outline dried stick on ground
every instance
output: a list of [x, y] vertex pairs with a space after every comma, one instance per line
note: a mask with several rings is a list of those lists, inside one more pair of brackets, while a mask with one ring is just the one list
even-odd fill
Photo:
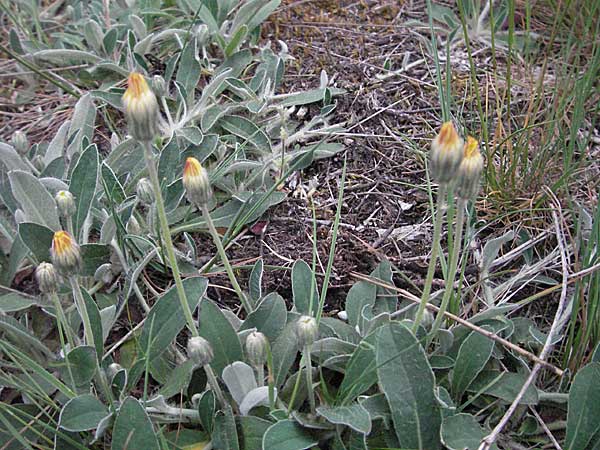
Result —
[[[564, 323], [563, 317], [567, 304], [566, 300], [567, 294], [567, 282], [569, 275], [568, 269], [567, 252], [565, 248], [563, 231], [556, 210], [560, 212], [560, 205], [555, 197], [555, 208], [552, 212], [555, 225], [556, 237], [560, 251], [561, 257], [563, 281], [561, 294], [558, 307], [544, 346], [540, 352], [539, 359], [545, 361], [553, 347], [553, 342], [554, 338], [560, 331]], [[534, 383], [538, 373], [541, 368], [541, 364], [536, 362], [529, 376], [507, 411], [499, 422], [489, 435], [484, 438], [478, 450], [489, 450], [511, 418], [530, 385]]]
[[[541, 359], [536, 355], [500, 337], [485, 329], [479, 327], [449, 312], [444, 312], [444, 315], [454, 321], [495, 341], [547, 369], [559, 376], [563, 376], [563, 371], [559, 368]], [[406, 290], [394, 286], [381, 281], [381, 280], [355, 272], [351, 272], [350, 275], [357, 279], [368, 282], [392, 291], [396, 292], [401, 295], [406, 299], [416, 304], [420, 303], [420, 299]], [[428, 303], [426, 307], [433, 312], [439, 312], [439, 307]], [[394, 317], [397, 313], [394, 313], [390, 316]]]

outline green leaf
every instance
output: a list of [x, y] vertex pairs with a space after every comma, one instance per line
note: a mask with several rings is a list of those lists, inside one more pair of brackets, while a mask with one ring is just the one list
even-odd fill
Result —
[[194, 361], [190, 359], [179, 365], [172, 371], [165, 384], [159, 389], [159, 394], [164, 396], [167, 399], [182, 392], [185, 392], [191, 380], [194, 367]]
[[131, 450], [135, 449], [156, 450], [160, 449], [159, 443], [151, 422], [144, 408], [139, 401], [132, 397], [127, 397], [119, 409], [113, 429], [111, 450]]
[[54, 137], [49, 144], [47, 149], [43, 157], [43, 161], [46, 166], [50, 164], [51, 162], [63, 157], [67, 140], [69, 127], [70, 127], [70, 121], [66, 121], [66, 122], [62, 124], [57, 132]]
[[590, 449], [596, 446], [600, 443], [600, 421], [597, 420], [600, 415], [600, 382], [600, 363], [594, 362], [587, 365], [576, 374], [569, 392], [566, 438], [565, 441], [565, 450], [575, 450]]
[[[476, 393], [482, 392], [484, 394], [499, 398], [507, 403], [512, 403], [524, 384], [529, 374], [523, 373], [500, 372], [492, 370], [483, 370], [470, 385], [467, 390]], [[535, 386], [530, 385], [521, 400], [520, 404], [534, 405], [538, 403], [538, 393]]]
[[92, 380], [96, 371], [97, 366], [95, 349], [90, 346], [79, 346], [70, 351], [63, 363], [65, 364], [61, 369], [62, 379], [69, 383], [71, 382], [71, 376], [72, 374], [75, 386], [84, 386]]
[[248, 28], [246, 25], [242, 25], [235, 33], [232, 37], [230, 41], [224, 51], [226, 57], [231, 56], [237, 49], [239, 45], [245, 38], [248, 32]]
[[194, 92], [199, 80], [201, 69], [200, 64], [196, 59], [196, 39], [190, 39], [184, 49], [180, 58], [178, 71], [176, 77], [176, 81], [182, 84], [190, 97], [193, 98]]
[[210, 342], [214, 353], [214, 357], [211, 365], [217, 374], [221, 375], [224, 367], [236, 361], [243, 360], [242, 348], [238, 336], [230, 322], [219, 308], [212, 302], [206, 298], [201, 301], [199, 309], [199, 334]]
[[215, 396], [212, 390], [205, 390], [201, 395], [198, 405], [199, 419], [202, 426], [205, 431], [209, 433], [212, 433], [214, 422], [216, 403]]
[[4, 143], [0, 143], [0, 160], [5, 167], [7, 171], [18, 170], [26, 172], [32, 172], [28, 165], [24, 162], [22, 158], [12, 146]]
[[37, 304], [36, 300], [31, 297], [26, 297], [12, 292], [0, 296], [0, 313], [4, 314], [5, 313], [18, 311], [29, 308], [29, 307]]
[[72, 172], [69, 188], [75, 199], [76, 209], [73, 219], [73, 232], [78, 241], [83, 243], [87, 242], [87, 236], [82, 236], [81, 234], [84, 223], [89, 214], [95, 194], [98, 179], [99, 157], [96, 145], [90, 145], [80, 156]]
[[286, 323], [287, 313], [285, 302], [279, 294], [274, 292], [269, 294], [261, 301], [256, 309], [251, 313], [247, 317], [240, 328], [240, 331], [255, 328], [266, 336], [271, 344], [275, 341], [285, 326]]
[[377, 290], [374, 284], [363, 281], [359, 281], [352, 286], [347, 294], [346, 303], [346, 310], [348, 317], [348, 323], [354, 327], [359, 324], [362, 310], [366, 306], [372, 306], [375, 302], [376, 294]]
[[237, 418], [238, 422], [238, 434], [240, 434], [244, 444], [243, 449], [246, 450], [262, 450], [262, 445], [263, 437], [268, 428], [273, 424], [266, 420], [253, 416], [241, 416]]
[[84, 138], [87, 138], [87, 142], [92, 142], [92, 138], [94, 133], [94, 127], [96, 115], [96, 108], [90, 93], [86, 93], [77, 102], [74, 109], [69, 130], [69, 139], [74, 136], [76, 136], [67, 148], [67, 157], [72, 158], [74, 154], [82, 151], [82, 143]]
[[376, 332], [376, 355], [379, 383], [385, 395], [389, 405], [397, 437], [403, 448], [407, 448], [423, 450], [434, 450], [440, 448], [440, 433], [441, 417], [438, 403], [434, 393], [434, 376], [422, 347], [412, 332], [401, 323], [392, 322], [379, 328]]
[[226, 130], [251, 144], [258, 150], [264, 153], [271, 153], [271, 144], [269, 139], [265, 132], [261, 129], [253, 122], [243, 117], [230, 115], [221, 118], [219, 124]]
[[25, 214], [27, 221], [42, 225], [54, 231], [59, 231], [61, 227], [55, 202], [52, 196], [37, 178], [27, 172], [21, 171], [13, 171], [9, 173], [9, 178], [13, 195], [19, 204]]
[[[292, 268], [292, 283], [293, 299], [295, 308], [298, 313], [302, 314], [317, 313], [319, 302], [319, 295], [315, 277], [309, 265], [304, 260], [296, 260]], [[311, 286], [312, 288], [312, 304], [311, 301]]]
[[102, 358], [103, 354], [103, 338], [102, 323], [99, 309], [92, 297], [89, 294], [85, 288], [81, 287], [81, 293], [83, 297], [92, 330], [96, 352], [99, 362]]
[[484, 368], [492, 354], [494, 346], [494, 341], [483, 335], [473, 330], [463, 342], [460, 347], [452, 375], [452, 391], [458, 400], [477, 376]]
[[[475, 418], [470, 414], [462, 413], [447, 417], [443, 420], [442, 428], [442, 440], [445, 446], [450, 450], [477, 450], [479, 447], [483, 438], [488, 434], [479, 424]], [[497, 450], [497, 446], [493, 444], [492, 449]]]
[[168, 442], [170, 450], [203, 450], [211, 439], [204, 433], [200, 431], [182, 428], [176, 430], [165, 433], [165, 437]]
[[61, 412], [59, 421], [60, 427], [66, 430], [75, 432], [91, 430], [97, 427], [101, 420], [110, 415], [107, 407], [94, 396], [90, 394], [84, 394], [68, 401], [63, 408]]
[[110, 246], [102, 244], [92, 243], [94, 244], [85, 244], [81, 246], [82, 266], [80, 275], [85, 276], [93, 276], [100, 265], [110, 262], [111, 250]]
[[306, 431], [295, 422], [290, 420], [283, 420], [274, 424], [268, 428], [263, 437], [262, 450], [300, 450], [307, 449], [317, 444], [318, 440], [314, 438]]
[[278, 389], [284, 383], [289, 371], [293, 364], [296, 358], [298, 350], [298, 344], [296, 332], [296, 321], [292, 321], [287, 323], [282, 332], [272, 346], [273, 364], [273, 368], [275, 380], [275, 385]]
[[377, 367], [375, 350], [376, 336], [376, 331], [363, 339], [353, 353], [351, 358], [346, 367], [344, 378], [337, 395], [338, 402], [344, 403], [355, 398], [367, 390], [376, 383], [377, 371]]
[[340, 424], [345, 425], [360, 433], [369, 434], [371, 430], [371, 419], [367, 410], [362, 405], [355, 403], [349, 406], [341, 406], [333, 407], [321, 406], [317, 408], [317, 413], [325, 418], [330, 422], [334, 424]]
[[30, 355], [32, 350], [37, 350], [48, 356], [52, 356], [52, 352], [27, 328], [14, 318], [8, 315], [0, 316], [0, 331], [6, 333], [4, 339], [11, 341], [21, 350]]
[[26, 222], [19, 224], [19, 235], [21, 239], [31, 252], [38, 263], [51, 260], [50, 254], [50, 250], [52, 243], [53, 235], [53, 231], [42, 225], [34, 223]]
[[[175, 286], [173, 286], [160, 297], [150, 310], [143, 327], [139, 345], [144, 352], [148, 349], [150, 353], [145, 356], [151, 360], [160, 356], [169, 346], [186, 324], [186, 320], [182, 308]], [[200, 300], [205, 294], [208, 283], [207, 278], [197, 277], [194, 277], [183, 280], [183, 285], [191, 312], [195, 310]]]
[[224, 412], [223, 410], [216, 413], [214, 426], [213, 439], [214, 449], [240, 450], [235, 419], [231, 407], [227, 405]]
[[262, 296], [262, 280], [264, 268], [263, 258], [259, 258], [254, 265], [250, 275], [248, 283], [250, 296], [254, 303], [258, 302], [258, 301]]

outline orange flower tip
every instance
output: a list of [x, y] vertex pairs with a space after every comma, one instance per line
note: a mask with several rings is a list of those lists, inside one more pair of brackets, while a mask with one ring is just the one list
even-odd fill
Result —
[[443, 124], [440, 131], [439, 136], [439, 143], [443, 148], [448, 148], [456, 144], [460, 139], [456, 130], [452, 122], [448, 121]]
[[126, 91], [125, 95], [135, 98], [139, 98], [150, 89], [145, 79], [141, 74], [136, 72], [132, 72], [128, 78], [128, 87]]
[[192, 157], [188, 157], [186, 160], [183, 171], [183, 176], [186, 178], [199, 176], [202, 170], [202, 167], [200, 163], [196, 158]]
[[68, 252], [72, 249], [74, 244], [73, 240], [71, 236], [68, 232], [62, 230], [55, 232], [52, 243], [52, 247], [54, 251], [58, 256], [63, 255]]
[[468, 136], [467, 141], [465, 144], [464, 149], [464, 157], [467, 158], [472, 158], [476, 156], [479, 152], [478, 151], [479, 143], [476, 139], [471, 136]]

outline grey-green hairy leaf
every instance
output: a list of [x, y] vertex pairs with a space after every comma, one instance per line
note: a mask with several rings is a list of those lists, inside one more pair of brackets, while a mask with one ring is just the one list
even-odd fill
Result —
[[438, 403], [434, 394], [434, 376], [422, 347], [412, 332], [401, 323], [392, 322], [377, 329], [376, 350], [377, 371], [380, 385], [388, 401], [397, 437], [403, 448], [412, 448], [422, 450], [434, 450], [440, 448], [440, 433], [441, 417]]
[[155, 450], [159, 450], [160, 448], [158, 440], [149, 417], [141, 403], [133, 397], [128, 397], [121, 405], [118, 412], [113, 429], [111, 450], [130, 450], [134, 449]]
[[107, 407], [94, 396], [90, 394], [85, 394], [78, 397], [73, 398], [66, 403], [61, 412], [59, 421], [60, 427], [66, 430], [74, 432], [85, 431], [95, 429], [102, 420], [110, 414]]
[[59, 231], [61, 227], [54, 199], [48, 191], [37, 178], [27, 172], [21, 171], [13, 171], [9, 173], [9, 178], [13, 194], [24, 212], [28, 221], [45, 226], [54, 231]]

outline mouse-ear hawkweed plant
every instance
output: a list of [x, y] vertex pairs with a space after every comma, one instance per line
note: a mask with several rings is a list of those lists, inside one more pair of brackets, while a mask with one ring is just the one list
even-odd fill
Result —
[[430, 154], [430, 165], [434, 180], [438, 182], [439, 186], [437, 197], [437, 208], [434, 223], [434, 229], [431, 253], [428, 270], [419, 306], [415, 315], [413, 327], [413, 333], [417, 330], [422, 319], [424, 311], [429, 300], [433, 278], [437, 261], [443, 215], [445, 206], [444, 204], [449, 184], [454, 181], [463, 157], [463, 141], [458, 134], [453, 124], [449, 121], [443, 124], [438, 134], [432, 142]]
[[188, 200], [200, 209], [227, 273], [231, 283], [243, 306], [247, 313], [252, 312], [252, 306], [246, 297], [238, 283], [223, 246], [220, 237], [211, 217], [208, 205], [212, 198], [213, 192], [208, 174], [206, 170], [196, 158], [189, 156], [186, 160], [183, 171], [183, 183]]
[[159, 178], [152, 147], [152, 139], [157, 135], [159, 115], [157, 98], [142, 75], [134, 72], [128, 77], [128, 87], [122, 98], [123, 105], [129, 128], [130, 133], [134, 139], [141, 143], [144, 149], [145, 162], [154, 193], [163, 245], [172, 270], [177, 292], [188, 327], [194, 336], [198, 335], [183, 285], [176, 258], [163, 199], [161, 192]]
[[468, 201], [475, 197], [479, 188], [480, 179], [483, 168], [483, 158], [479, 150], [479, 142], [474, 138], [469, 136], [466, 143], [464, 144], [463, 157], [457, 172], [455, 190], [457, 198], [457, 208], [456, 225], [453, 244], [445, 288], [440, 307], [430, 333], [429, 342], [434, 338], [443, 320], [452, 293], [458, 265], [458, 261], [461, 248], [462, 236], [466, 210]]

